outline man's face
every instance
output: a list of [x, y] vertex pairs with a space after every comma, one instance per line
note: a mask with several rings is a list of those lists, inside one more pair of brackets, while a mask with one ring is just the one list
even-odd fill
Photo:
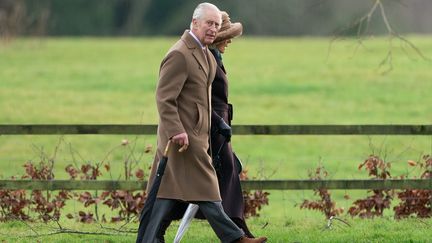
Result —
[[193, 32], [203, 45], [208, 45], [212, 44], [215, 39], [217, 33], [220, 28], [221, 24], [221, 15], [219, 11], [212, 9], [205, 9], [203, 13], [203, 15], [201, 19], [194, 19], [192, 20], [193, 24]]

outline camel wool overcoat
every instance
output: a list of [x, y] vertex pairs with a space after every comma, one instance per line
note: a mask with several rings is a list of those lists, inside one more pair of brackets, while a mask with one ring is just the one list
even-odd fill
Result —
[[207, 55], [203, 50], [200, 45], [191, 35], [187, 29], [179, 40], [172, 46], [161, 63], [159, 74], [159, 79], [156, 92], [156, 100], [159, 117], [159, 122], [157, 136], [157, 150], [150, 176], [150, 186], [155, 174], [160, 158], [169, 139], [175, 135], [186, 132], [189, 139], [189, 148], [183, 152], [178, 152], [179, 146], [172, 143], [168, 156], [168, 162], [158, 193], [157, 198], [174, 199], [185, 201], [221, 201], [217, 177], [216, 173], [212, 165], [209, 153], [209, 137], [211, 121], [211, 83], [215, 77], [216, 67], [216, 61], [206, 47]]

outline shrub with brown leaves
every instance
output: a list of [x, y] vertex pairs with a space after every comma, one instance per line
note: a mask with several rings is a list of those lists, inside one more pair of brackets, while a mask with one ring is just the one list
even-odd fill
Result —
[[[260, 216], [258, 212], [259, 212], [264, 205], [268, 205], [269, 203], [268, 195], [271, 193], [260, 190], [257, 190], [253, 192], [250, 190], [243, 190], [244, 208], [244, 212], [245, 218], [254, 217], [258, 217]], [[240, 176], [240, 180], [248, 180], [248, 171], [249, 170], [243, 169], [239, 176]]]
[[243, 191], [244, 204], [245, 204], [244, 212], [245, 218], [254, 217], [258, 217], [261, 215], [257, 212], [264, 206], [262, 205], [268, 205], [269, 201], [268, 197], [269, 193], [261, 190], [256, 190], [255, 192], [245, 191]]
[[30, 202], [26, 194], [26, 190], [0, 190], [0, 221], [4, 222], [10, 220], [28, 220], [30, 219], [29, 215], [25, 211], [25, 209], [28, 208]]
[[69, 192], [63, 190], [57, 193], [54, 197], [54, 193], [47, 191], [48, 192], [37, 190], [33, 190], [31, 194], [31, 209], [38, 214], [38, 218], [45, 222], [52, 220], [57, 221], [60, 219], [62, 209], [65, 205], [67, 200], [71, 198]]
[[142, 192], [135, 192], [118, 190], [116, 191], [107, 191], [103, 192], [99, 198], [103, 204], [107, 206], [113, 211], [117, 210], [118, 216], [111, 218], [111, 222], [122, 221], [120, 220], [125, 220], [129, 221], [133, 216], [139, 215], [144, 205], [146, 199], [146, 195], [144, 191]]
[[[305, 200], [303, 202], [300, 206], [301, 209], [305, 209], [316, 210], [322, 212], [325, 216], [328, 219], [333, 216], [339, 215], [344, 212], [343, 208], [337, 208], [335, 202], [331, 199], [331, 195], [329, 191], [324, 188], [314, 190], [314, 195], [318, 195], [320, 199], [315, 201]], [[320, 180], [325, 179], [328, 175], [328, 173], [323, 166], [318, 166], [314, 172], [309, 172], [309, 178], [313, 180]]]
[[[421, 218], [430, 218], [432, 215], [432, 190], [418, 190], [408, 189], [401, 192], [397, 193], [397, 197], [401, 200], [399, 204], [393, 208], [395, 212], [395, 218], [399, 219], [404, 218], [411, 216], [415, 216]], [[413, 161], [408, 161], [409, 166], [418, 167], [422, 172], [420, 176], [421, 179], [432, 179], [432, 156], [428, 155], [424, 155], [421, 162], [417, 163]]]
[[[389, 208], [393, 198], [394, 190], [370, 190], [367, 192], [372, 192], [372, 194], [364, 199], [359, 199], [352, 203], [355, 205], [349, 208], [348, 213], [352, 216], [358, 216], [362, 218], [372, 218], [376, 216], [382, 216], [384, 209]], [[358, 169], [360, 170], [364, 167], [365, 169], [372, 178], [373, 179], [378, 179], [383, 180], [391, 178], [390, 170], [391, 166], [391, 162], [386, 162], [379, 157], [374, 155], [370, 155], [363, 163], [359, 165]]]

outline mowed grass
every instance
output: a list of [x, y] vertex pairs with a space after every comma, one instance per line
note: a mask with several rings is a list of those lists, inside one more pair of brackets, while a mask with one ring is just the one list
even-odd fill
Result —
[[[339, 221], [333, 220], [330, 228], [325, 220], [288, 218], [282, 221], [275, 221], [264, 218], [249, 220], [249, 224], [253, 232], [258, 235], [268, 235], [268, 242], [275, 243], [300, 242], [324, 242], [333, 243], [338, 242], [342, 243], [347, 242], [382, 243], [405, 242], [429, 242], [432, 235], [430, 230], [431, 220], [408, 219], [400, 221], [396, 221], [387, 218], [367, 219], [348, 219], [344, 220], [348, 225]], [[27, 225], [21, 222], [16, 221], [12, 222], [4, 223], [1, 228], [5, 232], [0, 235], [0, 239], [6, 242], [90, 242], [126, 242], [135, 242], [136, 235], [117, 232], [111, 229], [114, 227], [118, 228], [118, 225], [108, 224], [93, 224], [89, 225], [75, 224], [68, 229], [80, 233], [66, 233], [47, 235], [46, 234], [58, 232], [58, 227], [55, 223], [41, 224], [40, 223]], [[214, 243], [219, 242], [207, 222], [200, 220], [194, 220], [184, 236], [182, 242], [210, 242]], [[173, 242], [179, 223], [174, 221], [166, 235], [166, 242]], [[122, 229], [124, 230], [136, 230], [138, 224], [129, 224]], [[81, 233], [95, 232], [108, 234], [110, 235], [87, 235]], [[38, 232], [39, 236], [34, 232]]]
[[[402, 43], [394, 40], [392, 52], [392, 72], [382, 74], [389, 66], [378, 65], [386, 57], [389, 47], [387, 38], [368, 39], [357, 51], [358, 43], [351, 39], [334, 42], [324, 38], [241, 38], [233, 40], [224, 57], [230, 83], [230, 99], [235, 108], [233, 124], [432, 124], [431, 100], [432, 80], [431, 62], [419, 58], [415, 52]], [[46, 39], [17, 39], [10, 43], [0, 45], [0, 124], [156, 124], [158, 119], [154, 99], [159, 63], [176, 38], [50, 38]], [[357, 170], [357, 166], [370, 154], [377, 154], [393, 164], [392, 175], [397, 176], [402, 174], [417, 175], [416, 171], [408, 167], [407, 160], [419, 160], [421, 155], [432, 153], [432, 138], [427, 136], [234, 136], [232, 144], [235, 151], [242, 158], [251, 178], [266, 179], [305, 179], [309, 170], [323, 164], [333, 178], [367, 178], [367, 172]], [[273, 242], [310, 242], [327, 240], [318, 236], [325, 222], [319, 213], [300, 210], [295, 206], [303, 200], [313, 198], [311, 191], [271, 191], [270, 205], [263, 208], [260, 219], [252, 220], [250, 224], [257, 232], [275, 237]], [[64, 168], [67, 164], [105, 161], [111, 164], [111, 174], [104, 172], [103, 178], [118, 178], [123, 175], [123, 162], [131, 147], [120, 147], [121, 139], [137, 140], [137, 155], [148, 145], [155, 146], [155, 136], [69, 136], [64, 136], [55, 161], [56, 179], [67, 178]], [[42, 151], [52, 157], [60, 136], [0, 136], [0, 179], [23, 174], [23, 163], [28, 160], [39, 162]], [[392, 231], [405, 232], [406, 238], [396, 237], [405, 241], [426, 241], [407, 233], [413, 222], [379, 221], [358, 221], [358, 225], [369, 229], [382, 223]], [[350, 230], [323, 231], [323, 235], [330, 234], [343, 238], [330, 238], [327, 242], [362, 241], [364, 234]], [[432, 37], [408, 36], [426, 57], [432, 57]], [[351, 205], [351, 200], [343, 199], [345, 192], [355, 197], [367, 195], [362, 191], [336, 191], [332, 195], [345, 210]], [[193, 234], [197, 239], [185, 242], [216, 241], [210, 229], [204, 234]], [[139, 166], [146, 169], [154, 158], [152, 153], [144, 155]], [[377, 239], [394, 239], [380, 229], [376, 229]], [[71, 221], [65, 221], [70, 227], [83, 227]], [[199, 232], [201, 227], [196, 225], [190, 232]], [[272, 222], [263, 230], [259, 230], [266, 222]], [[77, 241], [81, 241], [81, 237], [69, 236]], [[80, 154], [72, 156], [71, 148]], [[114, 152], [105, 157], [115, 147]]]
[[[432, 87], [431, 62], [423, 60], [411, 50], [395, 41], [392, 51], [393, 72], [383, 75], [386, 66], [380, 68], [379, 63], [386, 57], [389, 46], [385, 37], [367, 41], [355, 52], [358, 43], [354, 40], [332, 42], [328, 39], [288, 38], [238, 38], [229, 46], [224, 58], [230, 82], [230, 99], [235, 108], [233, 124], [429, 124], [432, 120], [430, 91]], [[55, 39], [20, 39], [8, 44], [2, 44], [0, 50], [0, 124], [126, 124], [156, 124], [158, 119], [154, 100], [159, 64], [166, 51], [177, 39], [164, 38], [128, 39], [59, 38]], [[431, 137], [416, 136], [233, 136], [233, 147], [251, 168], [251, 174], [263, 161], [266, 170], [277, 169], [275, 177], [280, 178], [302, 177], [307, 174], [298, 172], [313, 167], [320, 161], [332, 169], [331, 174], [337, 177], [340, 169], [344, 178], [347, 173], [357, 176], [354, 167], [373, 151], [395, 162], [418, 158], [419, 154], [431, 152]], [[44, 146], [47, 151], [52, 151], [59, 137], [51, 136], [5, 136], [1, 138], [0, 157], [1, 175], [6, 176], [19, 171], [19, 167], [4, 166], [9, 163], [21, 163], [33, 155], [31, 145]], [[100, 160], [113, 146], [117, 146], [124, 136], [67, 136], [67, 140], [80, 151], [87, 160]], [[408, 37], [427, 57], [432, 56], [432, 45], [429, 37]], [[139, 139], [154, 145], [155, 136], [144, 136]], [[405, 162], [398, 170], [404, 171]]]

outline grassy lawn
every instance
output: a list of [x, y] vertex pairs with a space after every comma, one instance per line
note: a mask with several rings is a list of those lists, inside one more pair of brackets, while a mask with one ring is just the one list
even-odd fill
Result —
[[[267, 235], [269, 239], [268, 242], [276, 243], [299, 242], [369, 242], [383, 243], [404, 242], [428, 242], [432, 235], [430, 230], [431, 220], [427, 220], [409, 219], [400, 221], [396, 221], [386, 218], [382, 218], [370, 220], [352, 219], [345, 220], [349, 226], [339, 221], [333, 221], [330, 228], [327, 226], [327, 222], [309, 218], [303, 219], [289, 217], [282, 221], [276, 221], [264, 217], [260, 219], [248, 220], [252, 230], [258, 235]], [[102, 226], [95, 224], [89, 225], [75, 224], [67, 225], [68, 229], [84, 232], [97, 232], [111, 235], [88, 235], [73, 233], [67, 233], [48, 235], [43, 235], [58, 231], [58, 226], [53, 224], [35, 224], [25, 225], [21, 222], [11, 222], [3, 224], [2, 229], [9, 234], [13, 234], [15, 237], [0, 235], [0, 240], [7, 240], [4, 242], [102, 242], [135, 242], [135, 234], [118, 233], [107, 228], [118, 227], [117, 225], [103, 224]], [[211, 242], [219, 242], [206, 221], [193, 221], [189, 229], [184, 236], [183, 241], [188, 243]], [[176, 221], [168, 231], [166, 237], [166, 242], [172, 242], [174, 238], [178, 224]], [[126, 230], [136, 230], [137, 224], [130, 224], [125, 227]], [[38, 232], [41, 236], [37, 236], [34, 231]]]
[[[357, 42], [350, 39], [333, 43], [329, 50], [330, 40], [315, 38], [238, 38], [230, 45], [224, 58], [230, 82], [230, 99], [235, 108], [233, 124], [431, 124], [432, 82], [431, 62], [420, 59], [414, 52], [401, 43], [394, 41], [391, 73], [383, 74], [388, 66], [378, 66], [386, 56], [389, 46], [386, 38], [367, 40], [356, 52]], [[0, 124], [124, 124], [156, 124], [157, 120], [154, 96], [159, 64], [167, 49], [175, 42], [176, 38], [50, 38], [46, 39], [18, 39], [8, 44], [0, 43]], [[377, 154], [392, 163], [392, 176], [418, 174], [407, 166], [407, 160], [417, 160], [424, 154], [432, 154], [432, 138], [428, 136], [233, 136], [233, 148], [245, 163], [251, 178], [272, 179], [305, 179], [308, 171], [322, 163], [330, 173], [330, 178], [366, 178], [367, 173], [356, 168], [370, 154]], [[255, 233], [269, 235], [271, 242], [396, 242], [424, 242], [431, 237], [425, 227], [432, 222], [413, 220], [395, 221], [390, 219], [349, 221], [353, 227], [336, 227], [331, 230], [322, 230], [326, 222], [321, 214], [297, 209], [295, 205], [304, 199], [313, 198], [310, 191], [271, 191], [270, 205], [263, 208], [259, 219], [249, 221]], [[111, 164], [111, 174], [104, 173], [103, 178], [117, 178], [123, 175], [123, 160], [130, 151], [120, 145], [122, 139], [137, 140], [137, 154], [146, 147], [155, 145], [155, 136], [64, 136], [55, 161], [56, 179], [67, 178], [65, 167], [69, 163], [97, 162], [104, 160]], [[52, 156], [60, 136], [0, 136], [0, 178], [4, 179], [24, 173], [23, 163], [28, 160], [39, 162], [42, 153]], [[135, 238], [131, 235], [114, 237], [82, 236], [61, 234], [44, 238], [40, 241], [65, 242], [131, 242]], [[217, 242], [206, 223], [197, 222], [189, 233], [187, 242]], [[432, 37], [408, 36], [410, 40], [428, 57], [432, 57]], [[13, 243], [12, 238], [3, 235], [9, 232], [22, 233], [29, 229], [17, 222], [0, 225], [0, 236]], [[349, 192], [336, 191], [332, 195], [345, 210], [351, 205], [351, 201], [342, 198], [346, 192], [353, 197], [364, 196], [366, 192], [355, 191]], [[143, 156], [139, 166], [146, 169], [154, 157], [152, 153]], [[71, 228], [89, 227], [66, 220], [64, 224]], [[204, 234], [195, 234], [203, 229]], [[268, 222], [268, 227], [260, 229]]]

